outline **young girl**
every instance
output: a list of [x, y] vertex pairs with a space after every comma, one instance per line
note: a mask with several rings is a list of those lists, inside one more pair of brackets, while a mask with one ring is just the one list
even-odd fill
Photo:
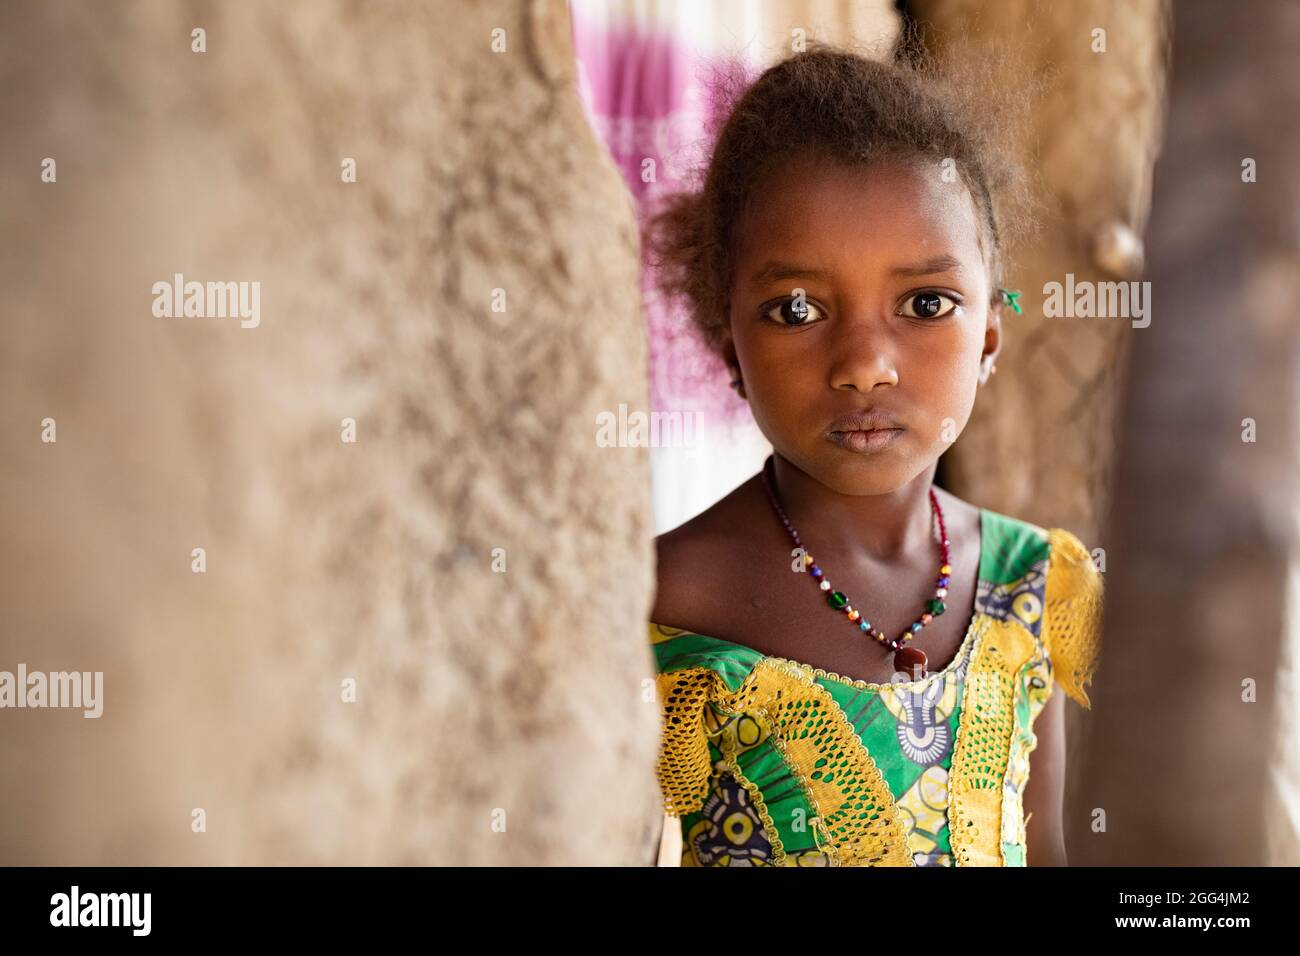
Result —
[[681, 818], [683, 865], [1065, 865], [1061, 817], [1065, 742], [1062, 692], [1089, 708], [1085, 687], [1097, 663], [1101, 583], [1087, 550], [1070, 531], [1043, 528], [965, 502], [933, 484], [937, 460], [965, 428], [978, 392], [994, 372], [1003, 334], [1001, 306], [1014, 301], [1001, 287], [1003, 162], [994, 141], [974, 131], [943, 89], [913, 69], [818, 45], [768, 69], [738, 101], [718, 137], [701, 193], [676, 196], [647, 232], [664, 292], [684, 298], [705, 341], [721, 356], [774, 452], [761, 471], [706, 511], [658, 539], [658, 588], [650, 629], [664, 714], [659, 776], [668, 815]]

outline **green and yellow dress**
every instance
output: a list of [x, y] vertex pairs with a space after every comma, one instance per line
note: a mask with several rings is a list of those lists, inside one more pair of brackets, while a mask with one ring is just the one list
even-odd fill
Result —
[[737, 643], [650, 623], [663, 725], [658, 774], [666, 813], [681, 820], [684, 866], [761, 866], [898, 865], [1023, 866], [1027, 857], [1022, 796], [1036, 739], [1032, 726], [1057, 681], [1068, 696], [1090, 709], [1086, 688], [1098, 662], [1102, 581], [1089, 553], [1068, 530], [1042, 528], [982, 508], [979, 576], [974, 615], [953, 663], [919, 681], [876, 684], [849, 679], [792, 660], [768, 656]]

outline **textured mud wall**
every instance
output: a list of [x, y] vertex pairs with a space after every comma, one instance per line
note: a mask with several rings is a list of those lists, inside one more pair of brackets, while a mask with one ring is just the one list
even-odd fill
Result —
[[[779, 0], [760, 5], [761, 17], [754, 35], [765, 55], [762, 66], [789, 55], [796, 39], [854, 45], [862, 54], [886, 58], [891, 56], [901, 27], [901, 18], [892, 0]], [[752, 16], [754, 7], [743, 0], [729, 0], [722, 7], [738, 7], [737, 14], [747, 10]], [[749, 34], [738, 29], [734, 34], [736, 41], [749, 40]]]
[[[647, 405], [633, 216], [617, 174], [588, 130], [575, 94], [564, 3], [88, 3], [6, 4], [0, 14], [0, 200], [0, 272], [6, 295], [0, 362], [3, 454], [0, 669], [103, 671], [103, 717], [56, 709], [0, 710], [0, 861], [7, 863], [634, 863], [650, 858], [659, 814], [653, 771], [658, 725], [643, 627], [653, 583], [648, 465], [640, 449], [596, 446], [597, 412]], [[231, 317], [155, 317], [153, 283], [186, 280], [261, 282], [257, 327]], [[56, 182], [41, 181], [44, 158], [56, 160]], [[194, 52], [193, 29], [205, 29], [206, 52]]]
[[1288, 580], [1298, 576], [1297, 518], [1300, 513], [1300, 322], [1293, 304], [1300, 298], [1300, 182], [1300, 129], [1292, 119], [1300, 108], [1300, 8], [1289, 4], [1252, 3], [1230, 18], [1210, 0], [1188, 0], [1174, 4], [1170, 118], [1165, 152], [1157, 168], [1149, 241], [1151, 286], [1160, 308], [1150, 327], [1135, 335], [1123, 413], [1109, 554], [1106, 670], [1097, 684], [1094, 747], [1080, 777], [1090, 820], [1106, 827], [1076, 844], [1080, 863], [1223, 866], [1298, 864], [1294, 809], [1276, 800], [1275, 788], [1295, 799], [1297, 690], [1280, 678], [1285, 634], [1300, 609], [1288, 605]]

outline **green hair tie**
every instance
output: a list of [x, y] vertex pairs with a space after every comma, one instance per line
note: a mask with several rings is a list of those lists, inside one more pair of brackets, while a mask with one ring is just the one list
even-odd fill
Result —
[[1018, 315], [1023, 313], [1022, 308], [1017, 300], [1021, 293], [1018, 291], [1013, 291], [1003, 288], [999, 288], [998, 292], [1003, 303], [1010, 306]]

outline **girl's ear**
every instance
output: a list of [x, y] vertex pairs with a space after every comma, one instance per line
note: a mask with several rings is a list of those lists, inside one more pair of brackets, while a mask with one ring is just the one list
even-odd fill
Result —
[[743, 378], [733, 342], [728, 334], [720, 348], [720, 352], [729, 374], [729, 384], [737, 393], [742, 400], [746, 399]]
[[996, 371], [996, 359], [1001, 349], [1002, 339], [1002, 304], [999, 300], [990, 304], [986, 326], [984, 345], [980, 362], [979, 384], [984, 386]]
[[992, 356], [985, 355], [981, 362], [980, 371], [978, 382], [981, 386], [987, 384], [990, 379], [996, 374], [997, 368]]

